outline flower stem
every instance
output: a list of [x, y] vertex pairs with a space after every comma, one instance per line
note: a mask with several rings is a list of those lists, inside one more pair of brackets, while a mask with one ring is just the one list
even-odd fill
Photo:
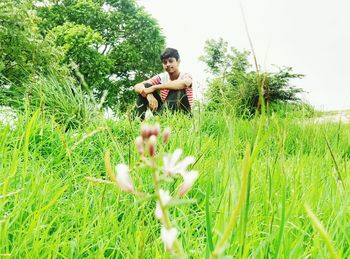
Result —
[[[155, 190], [155, 193], [161, 209], [163, 215], [163, 219], [164, 225], [167, 229], [169, 229], [173, 226], [172, 225], [168, 216], [167, 211], [164, 205], [160, 196], [159, 189], [160, 191], [159, 182], [159, 176], [157, 171], [156, 168], [154, 168], [153, 173], [153, 178]], [[175, 251], [176, 251], [178, 255], [183, 256], [184, 254], [183, 250], [178, 240], [179, 239], [175, 239], [174, 244]]]

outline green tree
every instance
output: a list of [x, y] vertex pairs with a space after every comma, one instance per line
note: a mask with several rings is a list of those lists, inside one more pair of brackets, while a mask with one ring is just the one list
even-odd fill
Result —
[[[123, 107], [127, 104], [134, 101], [134, 93], [130, 90], [130, 86], [161, 70], [159, 55], [164, 47], [165, 41], [157, 22], [132, 0], [63, 0], [61, 1], [51, 1], [45, 6], [38, 7], [38, 13], [42, 20], [40, 24], [41, 33], [51, 39], [54, 34], [56, 38], [56, 45], [64, 48], [66, 54], [64, 62], [68, 64], [71, 60], [77, 64], [80, 72], [84, 77], [87, 84], [97, 95], [101, 95], [104, 90], [109, 90], [108, 101], [109, 105]], [[72, 44], [76, 40], [80, 41], [78, 45]]]
[[221, 39], [217, 40], [208, 40], [205, 46], [204, 55], [199, 58], [207, 65], [207, 69], [214, 77], [210, 80], [207, 95], [209, 99], [209, 107], [213, 109], [220, 107], [233, 108], [238, 114], [253, 115], [259, 105], [259, 90], [261, 90], [265, 103], [271, 104], [284, 103], [301, 103], [301, 100], [298, 95], [304, 91], [300, 88], [296, 87], [291, 83], [293, 79], [299, 79], [303, 77], [303, 74], [294, 73], [290, 67], [277, 67], [277, 72], [271, 72], [261, 73], [251, 70], [251, 66], [248, 60], [250, 53], [247, 51], [240, 51], [235, 48], [228, 48], [228, 43]]
[[52, 46], [52, 42], [43, 38], [39, 31], [37, 24], [39, 19], [31, 8], [31, 2], [23, 0], [2, 0], [0, 4], [0, 82], [3, 86], [5, 84], [19, 85], [31, 75], [38, 72], [45, 74], [54, 72], [61, 73], [65, 69], [58, 65], [63, 57], [63, 53]]
[[221, 38], [218, 40], [210, 39], [206, 41], [204, 49], [205, 54], [199, 58], [200, 60], [207, 64], [207, 71], [211, 73], [216, 76], [224, 76], [228, 73], [233, 71], [240, 72], [245, 72], [250, 66], [248, 61], [248, 57], [250, 53], [247, 51], [240, 52], [235, 48], [232, 47], [228, 50], [228, 43]]
[[58, 26], [49, 31], [46, 37], [54, 42], [58, 46], [60, 47], [65, 55], [62, 62], [68, 64], [79, 64], [79, 72], [84, 75], [84, 80], [92, 86], [98, 86], [104, 83], [106, 77], [110, 71], [112, 63], [108, 57], [100, 54], [96, 48], [92, 47], [103, 43], [103, 39], [98, 32], [94, 32], [91, 28], [81, 24], [77, 25], [67, 22], [60, 26]]

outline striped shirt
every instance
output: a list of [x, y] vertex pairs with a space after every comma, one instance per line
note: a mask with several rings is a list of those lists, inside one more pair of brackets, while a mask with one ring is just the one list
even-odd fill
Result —
[[[146, 82], [152, 85], [164, 84], [169, 82], [173, 80], [170, 79], [168, 72], [164, 72], [155, 76], [148, 80]], [[193, 98], [193, 94], [192, 83], [190, 86], [185, 88], [186, 94], [190, 105], [192, 108]], [[166, 99], [170, 90], [168, 89], [161, 89], [160, 91], [160, 95], [163, 102], [165, 102]], [[192, 76], [188, 73], [184, 73], [180, 72], [178, 79], [184, 80], [184, 79], [188, 78], [192, 80]]]

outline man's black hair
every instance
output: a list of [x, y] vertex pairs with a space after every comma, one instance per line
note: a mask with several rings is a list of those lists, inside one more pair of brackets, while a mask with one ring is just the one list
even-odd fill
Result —
[[160, 56], [161, 61], [162, 61], [169, 58], [176, 58], [174, 59], [179, 60], [180, 57], [178, 51], [176, 49], [172, 48], [166, 48], [162, 54]]

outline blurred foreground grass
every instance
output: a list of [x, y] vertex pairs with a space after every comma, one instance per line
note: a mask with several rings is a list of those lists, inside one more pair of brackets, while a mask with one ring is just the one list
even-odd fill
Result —
[[[291, 116], [244, 120], [223, 112], [219, 113], [209, 112], [196, 113], [192, 119], [180, 115], [157, 118], [162, 127], [168, 126], [172, 128], [172, 138], [166, 149], [170, 152], [181, 146], [185, 155], [193, 155], [198, 159], [193, 168], [199, 171], [200, 177], [188, 196], [196, 199], [196, 203], [173, 208], [170, 212], [176, 215], [180, 241], [188, 255], [194, 258], [204, 258], [210, 248], [210, 239], [216, 244], [224, 232], [237, 203], [241, 187], [244, 155], [247, 145], [251, 146], [255, 156], [250, 166], [247, 193], [243, 206], [224, 253], [230, 257], [275, 258], [311, 258], [350, 257], [350, 178], [349, 174], [350, 146], [350, 125], [338, 123], [326, 123], [322, 124], [306, 123]], [[39, 110], [27, 116], [20, 116], [15, 129], [0, 125], [0, 255], [16, 258], [103, 258], [160, 258], [167, 257], [160, 236], [160, 224], [154, 217], [155, 202], [149, 200], [142, 202], [135, 200], [133, 196], [122, 192], [114, 186], [94, 184], [85, 180], [86, 176], [105, 178], [103, 159], [105, 150], [111, 150], [113, 164], [123, 161], [133, 167], [139, 159], [132, 140], [139, 134], [140, 121], [122, 120], [117, 122], [98, 119], [80, 129], [68, 130], [56, 123], [53, 118]], [[135, 180], [142, 179], [146, 183], [152, 179], [147, 171], [131, 171]], [[315, 224], [317, 219], [327, 234], [322, 234]], [[329, 244], [333, 247], [335, 254], [330, 253]], [[259, 122], [262, 127], [259, 134]], [[209, 225], [212, 231], [206, 231]]]

